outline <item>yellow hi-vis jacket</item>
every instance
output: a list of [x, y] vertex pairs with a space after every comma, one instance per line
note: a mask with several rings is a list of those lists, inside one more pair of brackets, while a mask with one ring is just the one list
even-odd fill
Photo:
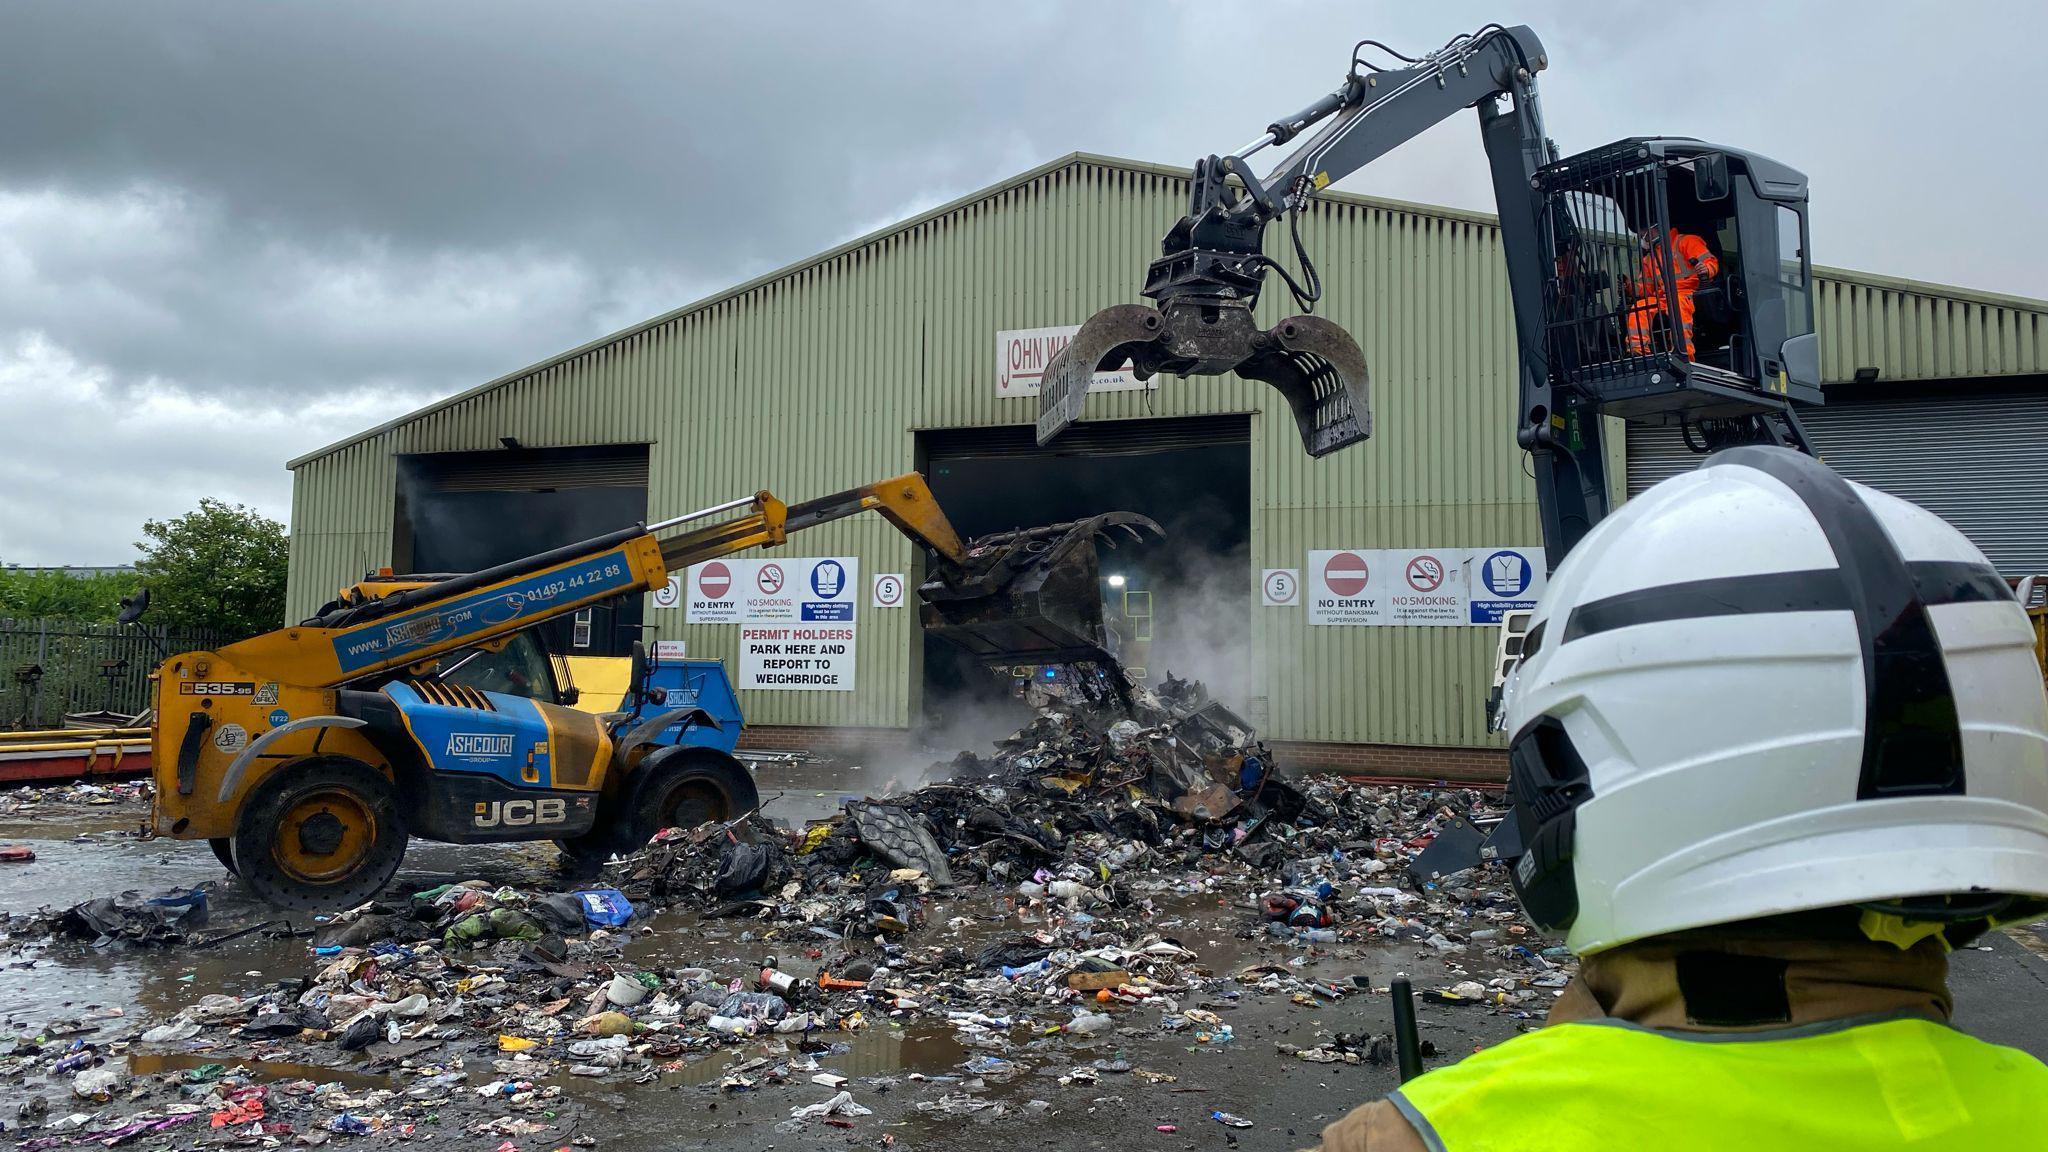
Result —
[[1524, 1035], [1411, 1081], [1389, 1097], [1430, 1148], [1446, 1152], [1616, 1152], [1641, 1148], [1658, 1152], [1816, 1152], [1918, 1149], [1995, 1151], [2048, 1148], [2048, 1066], [2020, 1051], [1983, 1042], [1921, 1016], [1840, 1021], [1742, 1033], [1669, 1033], [1613, 1021], [1559, 1024]]

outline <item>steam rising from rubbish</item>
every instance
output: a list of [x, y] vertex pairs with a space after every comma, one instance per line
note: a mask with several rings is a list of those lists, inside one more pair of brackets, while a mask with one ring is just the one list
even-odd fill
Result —
[[1252, 644], [1249, 557], [1244, 549], [1222, 554], [1192, 554], [1181, 557], [1176, 579], [1165, 585], [1158, 599], [1170, 599], [1169, 610], [1161, 616], [1148, 659], [1149, 682], [1156, 685], [1169, 675], [1204, 682], [1213, 697], [1239, 705], [1258, 690], [1257, 658]]

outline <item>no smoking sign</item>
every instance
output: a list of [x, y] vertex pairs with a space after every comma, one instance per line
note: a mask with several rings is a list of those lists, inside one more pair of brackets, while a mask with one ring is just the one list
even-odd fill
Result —
[[1404, 575], [1409, 586], [1419, 592], [1434, 592], [1444, 583], [1445, 571], [1443, 564], [1433, 555], [1419, 555], [1410, 559], [1405, 568]]

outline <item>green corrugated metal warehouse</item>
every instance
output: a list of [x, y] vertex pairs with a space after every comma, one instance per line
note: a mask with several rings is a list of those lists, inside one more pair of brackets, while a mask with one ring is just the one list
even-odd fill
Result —
[[[1159, 389], [1091, 393], [1087, 421], [1120, 423], [1112, 435], [1085, 425], [1052, 463], [1030, 448], [1036, 399], [999, 393], [998, 333], [1075, 324], [1100, 307], [1124, 300], [1187, 196], [1186, 170], [1077, 153], [728, 291], [561, 354], [294, 461], [289, 611], [296, 620], [369, 568], [464, 568], [501, 559], [514, 538], [559, 543], [766, 489], [802, 500], [920, 467], [951, 511], [949, 484], [980, 511], [1025, 522], [1086, 480], [1149, 485], [1152, 515], [1166, 503], [1213, 510], [1226, 579], [1197, 615], [1232, 639], [1205, 643], [1211, 678], [1240, 676], [1241, 709], [1298, 759], [1384, 770], [1489, 771], [1499, 760], [1482, 718], [1494, 633], [1486, 627], [1313, 627], [1301, 607], [1260, 607], [1260, 569], [1307, 569], [1310, 549], [1478, 549], [1539, 544], [1532, 481], [1512, 440], [1513, 330], [1496, 224], [1486, 215], [1333, 193], [1319, 199], [1305, 231], [1327, 282], [1328, 314], [1359, 337], [1372, 368], [1376, 434], [1369, 444], [1310, 460], [1277, 393], [1235, 378], [1168, 381]], [[2048, 568], [2048, 303], [1849, 272], [1819, 272], [1815, 307], [1830, 405], [1810, 422], [1820, 451], [1847, 472], [1950, 515], [2009, 573]], [[929, 675], [913, 612], [878, 609], [861, 596], [856, 690], [743, 692], [756, 740], [823, 743], [856, 728], [877, 736], [912, 724]], [[858, 517], [793, 538], [784, 555], [858, 557], [861, 574], [915, 572], [911, 545], [877, 519]], [[738, 625], [687, 623], [684, 609], [649, 602], [612, 622], [686, 642], [690, 656], [735, 659]], [[1672, 432], [1631, 429], [1615, 481], [1637, 488], [1691, 462]], [[1262, 307], [1271, 324], [1286, 294], [1274, 292]], [[1099, 510], [1121, 507], [1118, 491], [1100, 491]]]

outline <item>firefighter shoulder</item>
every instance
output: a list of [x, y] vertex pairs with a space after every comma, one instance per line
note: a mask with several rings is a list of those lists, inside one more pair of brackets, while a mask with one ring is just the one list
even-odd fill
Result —
[[2048, 911], [2048, 710], [2024, 612], [1984, 556], [1957, 531], [1925, 510], [1842, 479], [1816, 460], [1785, 449], [1743, 446], [1657, 486], [1596, 527], [1559, 567], [1540, 602], [1509, 695], [1513, 885], [1528, 915], [1583, 959], [1546, 1026], [1418, 1078], [1324, 1130], [1324, 1149], [1727, 1148], [2038, 1147], [2048, 1067], [2025, 1053], [1979, 1041], [1951, 1028], [1946, 953], [1992, 927]]

